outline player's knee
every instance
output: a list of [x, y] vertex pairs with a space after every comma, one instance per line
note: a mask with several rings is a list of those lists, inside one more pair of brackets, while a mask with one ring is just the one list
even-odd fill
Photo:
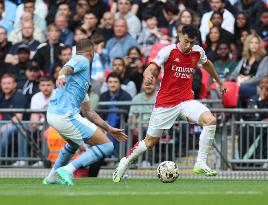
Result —
[[204, 122], [203, 126], [207, 126], [214, 125], [216, 126], [216, 118], [212, 115], [211, 115], [205, 119]]
[[153, 137], [147, 137], [144, 139], [146, 147], [149, 149], [153, 148], [159, 141], [159, 138]]
[[109, 156], [112, 152], [114, 150], [114, 146], [112, 142], [110, 142], [112, 141], [108, 142], [104, 144], [102, 144], [103, 151], [106, 156]]
[[75, 153], [79, 147], [79, 145], [75, 144], [69, 144], [69, 143], [65, 145], [64, 149], [69, 152], [71, 153]]

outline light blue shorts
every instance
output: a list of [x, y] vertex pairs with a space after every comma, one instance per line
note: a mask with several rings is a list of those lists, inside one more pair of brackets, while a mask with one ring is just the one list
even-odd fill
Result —
[[47, 115], [47, 120], [50, 126], [51, 126], [57, 130], [58, 132], [64, 139], [68, 141], [70, 140], [75, 143], [79, 145], [83, 145], [86, 142], [92, 137], [95, 132], [97, 128], [97, 126], [88, 120], [89, 119], [84, 118], [79, 114], [77, 114], [73, 116], [68, 116], [53, 114], [48, 112]]

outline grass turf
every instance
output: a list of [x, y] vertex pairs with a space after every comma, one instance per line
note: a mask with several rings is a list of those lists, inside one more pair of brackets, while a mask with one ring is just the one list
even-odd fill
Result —
[[251, 180], [247, 181], [217, 180], [193, 180], [179, 179], [175, 182], [170, 184], [163, 184], [157, 179], [131, 179], [125, 180], [119, 183], [113, 183], [111, 179], [85, 178], [85, 179], [75, 179], [75, 186], [71, 187], [63, 185], [41, 185], [41, 179], [0, 179], [0, 205], [18, 204], [21, 205], [27, 204], [32, 205], [65, 205], [69, 204], [76, 205], [82, 204], [103, 205], [107, 204], [112, 205], [141, 205], [145, 204], [150, 205], [178, 205], [182, 205], [186, 204], [193, 205], [197, 204], [230, 205], [245, 205], [249, 204], [260, 205], [268, 205], [268, 181], [257, 181]]

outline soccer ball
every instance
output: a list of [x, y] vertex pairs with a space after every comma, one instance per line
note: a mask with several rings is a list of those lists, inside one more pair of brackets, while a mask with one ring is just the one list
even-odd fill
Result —
[[165, 162], [160, 163], [158, 167], [157, 166], [157, 170], [158, 178], [164, 183], [171, 183], [175, 181], [178, 177], [179, 176], [179, 172], [177, 167], [175, 163], [172, 161], [163, 161]]

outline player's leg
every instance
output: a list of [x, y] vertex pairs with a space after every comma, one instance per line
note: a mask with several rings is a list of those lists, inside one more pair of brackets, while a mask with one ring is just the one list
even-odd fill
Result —
[[60, 167], [64, 166], [68, 163], [75, 153], [79, 147], [80, 144], [73, 140], [68, 138], [71, 138], [73, 134], [76, 130], [75, 130], [73, 125], [67, 117], [49, 113], [47, 113], [47, 119], [50, 126], [54, 127], [64, 140], [65, 139], [68, 143], [62, 149], [59, 154], [50, 172], [47, 177], [43, 180], [42, 184], [64, 184], [60, 179], [59, 181], [56, 175], [56, 170]]
[[199, 147], [197, 160], [193, 170], [193, 172], [198, 174], [202, 174], [206, 176], [213, 176], [218, 175], [216, 171], [210, 169], [207, 165], [207, 157], [209, 150], [211, 147], [214, 139], [216, 128], [216, 120], [215, 118], [206, 106], [205, 106], [199, 102], [194, 100], [190, 101], [189, 101], [182, 104], [182, 109], [181, 114], [186, 117], [188, 121], [200, 124], [203, 128], [203, 129], [200, 136], [199, 143]]
[[64, 146], [60, 152], [51, 170], [48, 175], [43, 181], [42, 183], [45, 184], [64, 184], [60, 179], [59, 181], [56, 175], [56, 170], [61, 167], [66, 165], [71, 159], [74, 155], [79, 147], [80, 146], [76, 144], [71, 141], [69, 141], [69, 143]]
[[161, 132], [160, 136], [150, 136], [147, 131], [147, 134], [144, 140], [137, 142], [131, 149], [127, 155], [127, 156], [122, 158], [119, 163], [117, 168], [113, 174], [113, 181], [116, 182], [120, 182], [121, 179], [124, 174], [130, 165], [140, 156], [149, 149], [153, 148], [159, 141], [159, 140], [163, 133], [163, 130], [158, 130], [156, 131]]
[[79, 168], [83, 166], [87, 166], [97, 161], [110, 154], [113, 150], [113, 145], [108, 138], [101, 129], [97, 128], [97, 126], [92, 123], [85, 118], [81, 117], [80, 115], [76, 115], [71, 121], [76, 129], [69, 138], [70, 138], [78, 144], [84, 144], [84, 143], [92, 145], [90, 148], [86, 149], [86, 151], [76, 159], [67, 165], [63, 167], [57, 169], [56, 172], [57, 176], [64, 181], [69, 185], [73, 185], [72, 176], [73, 178], [73, 172]]
[[86, 150], [83, 154], [76, 159], [74, 160], [66, 166], [65, 167], [69, 172], [73, 173], [73, 172], [81, 167], [85, 167], [90, 165], [94, 163], [111, 154], [114, 148], [113, 144], [100, 128], [97, 128], [97, 129], [94, 134], [86, 143], [92, 146]]
[[152, 148], [156, 144], [158, 143], [161, 136], [162, 136], [165, 129], [169, 129], [174, 123], [177, 117], [178, 109], [177, 105], [176, 107], [168, 108], [154, 108], [154, 109], [150, 118], [149, 125], [145, 139], [138, 142], [134, 145], [127, 155], [127, 156], [121, 159], [118, 166], [113, 175], [113, 181], [116, 182], [120, 182], [121, 179], [128, 167], [140, 156], [148, 149]]
[[213, 170], [210, 169], [207, 165], [207, 158], [209, 150], [210, 150], [214, 140], [216, 129], [216, 120], [215, 118], [210, 111], [205, 111], [200, 115], [199, 122], [200, 125], [203, 126], [203, 129], [200, 136], [199, 145], [199, 149], [197, 159], [193, 172], [199, 174], [203, 174], [206, 176], [216, 176], [217, 172]]

